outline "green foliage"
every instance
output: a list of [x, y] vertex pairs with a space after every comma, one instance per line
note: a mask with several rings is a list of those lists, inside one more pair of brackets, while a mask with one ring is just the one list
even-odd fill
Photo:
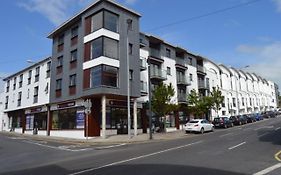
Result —
[[220, 91], [218, 87], [217, 88], [215, 87], [214, 86], [211, 92], [211, 97], [213, 102], [212, 103], [212, 107], [216, 112], [218, 115], [218, 112], [221, 108], [221, 106], [224, 100], [224, 97], [222, 96], [222, 92]]
[[175, 93], [174, 89], [171, 84], [167, 85], [160, 83], [155, 89], [153, 92], [152, 101], [152, 110], [158, 117], [162, 117], [173, 111], [177, 108], [177, 105], [171, 104], [170, 103], [171, 98], [173, 97]]

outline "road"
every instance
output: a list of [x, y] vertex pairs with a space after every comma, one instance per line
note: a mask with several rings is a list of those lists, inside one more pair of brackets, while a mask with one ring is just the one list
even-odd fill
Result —
[[27, 174], [83, 174], [106, 175], [116, 174], [129, 175], [181, 174], [198, 175], [229, 175], [252, 174], [259, 175], [263, 174], [276, 175], [281, 175], [281, 164], [279, 154], [277, 154], [281, 149], [281, 117], [279, 117], [254, 123], [227, 129], [216, 129], [215, 132], [200, 134], [192, 134], [185, 138], [172, 140], [151, 142], [139, 144], [122, 145], [102, 149], [81, 145], [68, 145], [57, 143], [44, 143], [44, 141], [36, 141], [18, 137], [13, 137], [4, 134], [0, 134], [0, 174], [18, 174], [22, 175]]

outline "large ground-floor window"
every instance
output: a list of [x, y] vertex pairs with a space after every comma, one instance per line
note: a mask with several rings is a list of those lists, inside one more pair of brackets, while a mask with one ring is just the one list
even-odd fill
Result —
[[15, 128], [21, 128], [22, 126], [23, 120], [22, 122], [22, 117], [20, 116], [12, 116], [12, 127]]
[[25, 119], [26, 121], [26, 130], [31, 130], [35, 128], [39, 129], [40, 130], [47, 130], [47, 112], [43, 112], [41, 113], [31, 114], [27, 115]]
[[55, 111], [53, 111], [52, 118], [52, 129], [58, 129], [62, 130], [67, 129], [80, 129], [84, 128], [84, 119], [85, 117], [84, 112], [78, 112], [81, 111], [76, 108], [72, 108], [70, 109], [66, 109]]

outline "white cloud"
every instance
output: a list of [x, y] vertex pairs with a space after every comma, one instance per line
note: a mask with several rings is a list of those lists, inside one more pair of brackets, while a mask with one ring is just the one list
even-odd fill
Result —
[[274, 0], [272, 1], [276, 4], [277, 10], [277, 11], [281, 13], [281, 0]]
[[276, 82], [281, 88], [281, 81], [280, 77], [281, 73], [281, 42], [272, 42], [272, 43], [260, 46], [246, 45], [241, 45], [236, 48], [238, 52], [247, 54], [250, 57], [255, 58], [254, 60], [251, 64], [249, 68], [247, 68], [247, 71], [252, 72], [254, 72], [267, 79]]

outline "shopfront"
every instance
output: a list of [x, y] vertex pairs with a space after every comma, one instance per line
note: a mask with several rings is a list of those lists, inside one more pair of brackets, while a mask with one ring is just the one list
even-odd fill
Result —
[[48, 115], [48, 111], [47, 106], [42, 106], [40, 107], [39, 107], [28, 109], [25, 110], [25, 133], [28, 134], [34, 134], [43, 135], [47, 135], [47, 129]]

